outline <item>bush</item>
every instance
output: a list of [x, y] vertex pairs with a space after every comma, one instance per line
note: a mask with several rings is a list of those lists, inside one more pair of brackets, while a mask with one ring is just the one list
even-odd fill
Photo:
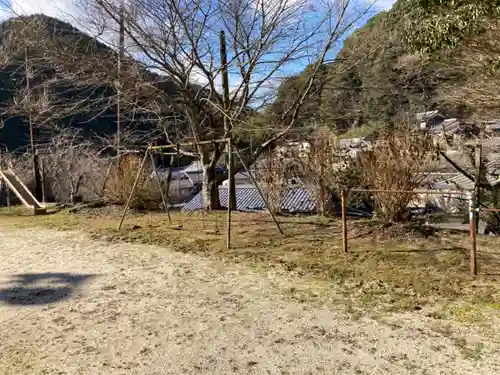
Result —
[[[142, 162], [142, 158], [134, 155], [125, 155], [120, 158], [120, 163], [114, 163], [111, 167], [105, 187], [104, 196], [108, 201], [118, 204], [125, 204], [133, 187], [138, 171]], [[158, 208], [161, 201], [161, 197], [157, 187], [153, 180], [149, 178], [152, 170], [151, 162], [147, 161], [140, 175], [130, 203], [130, 207], [137, 209], [145, 208], [149, 209]]]
[[[362, 152], [359, 157], [362, 184], [372, 190], [414, 191], [421, 187], [426, 167], [435, 154], [432, 139], [421, 134], [416, 134], [400, 133], [386, 133], [381, 135], [376, 142], [372, 150]], [[380, 219], [393, 222], [405, 221], [409, 203], [416, 197], [415, 193], [375, 193], [372, 194], [375, 201], [375, 212]]]

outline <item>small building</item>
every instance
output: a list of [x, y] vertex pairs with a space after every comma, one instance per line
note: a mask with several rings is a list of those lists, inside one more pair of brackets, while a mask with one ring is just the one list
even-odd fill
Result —
[[447, 136], [452, 135], [456, 133], [460, 130], [460, 125], [461, 125], [460, 121], [456, 118], [449, 118], [451, 119], [446, 119], [437, 125], [433, 126], [428, 129], [431, 134], [436, 135], [442, 134]]
[[442, 113], [438, 110], [431, 111], [421, 112], [416, 114], [416, 120], [418, 121], [420, 129], [424, 130], [432, 128], [441, 124], [445, 120], [447, 119], [447, 116]]
[[279, 157], [288, 158], [298, 157], [301, 158], [305, 158], [307, 157], [311, 147], [309, 142], [289, 142], [285, 145], [276, 147], [276, 152]]
[[500, 119], [498, 120], [492, 120], [485, 123], [484, 129], [487, 134], [495, 136], [500, 136]]
[[359, 152], [371, 149], [373, 145], [371, 141], [369, 141], [365, 138], [357, 137], [359, 138], [355, 138], [339, 139], [339, 146], [340, 150], [348, 156], [355, 157]]

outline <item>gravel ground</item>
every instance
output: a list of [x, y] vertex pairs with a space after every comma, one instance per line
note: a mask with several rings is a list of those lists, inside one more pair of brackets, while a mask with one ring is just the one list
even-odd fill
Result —
[[283, 273], [266, 273], [152, 246], [125, 244], [108, 244], [94, 241], [79, 233], [0, 228], [0, 374], [22, 375], [27, 374], [142, 374], [396, 374], [498, 374], [500, 370], [500, 345], [472, 329], [455, 326], [436, 326], [444, 322], [425, 317], [417, 312], [390, 316], [383, 321], [368, 318], [352, 319], [344, 307], [314, 304], [290, 299], [290, 287], [299, 288], [304, 281]]

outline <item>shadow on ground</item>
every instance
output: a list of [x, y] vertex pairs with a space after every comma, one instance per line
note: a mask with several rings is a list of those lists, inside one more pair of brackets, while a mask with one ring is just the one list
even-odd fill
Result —
[[[31, 305], [42, 305], [57, 302], [71, 298], [78, 287], [97, 275], [62, 273], [32, 273], [24, 274], [12, 275], [12, 279], [6, 283], [15, 285], [4, 288], [0, 288], [0, 301], [12, 305], [30, 306]], [[42, 283], [44, 285], [36, 285]]]

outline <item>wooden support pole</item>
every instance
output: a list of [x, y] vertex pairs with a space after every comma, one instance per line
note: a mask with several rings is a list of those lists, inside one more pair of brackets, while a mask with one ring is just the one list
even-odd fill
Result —
[[284, 233], [276, 217], [271, 208], [267, 199], [266, 199], [253, 175], [244, 161], [239, 152], [237, 148], [238, 147], [233, 146], [235, 154], [238, 156], [243, 167], [248, 174], [252, 182], [256, 188], [260, 196], [263, 200], [280, 234], [284, 234]]
[[101, 199], [103, 197], [105, 192], [107, 181], [111, 172], [111, 170], [113, 166], [113, 160], [112, 158], [108, 166], [104, 177], [100, 195]]
[[341, 205], [342, 225], [342, 234], [343, 248], [343, 252], [346, 253], [348, 252], [347, 231], [347, 225], [346, 204], [346, 193], [343, 189], [341, 192]]
[[168, 218], [169, 222], [172, 222], [171, 217], [167, 200], [165, 196], [162, 184], [157, 168], [155, 164], [154, 158], [152, 153], [150, 153], [151, 162], [153, 167], [158, 187], [161, 197], [163, 206]]
[[149, 153], [148, 149], [145, 153], [144, 157], [138, 171], [132, 188], [126, 203], [120, 222], [118, 228], [118, 230], [120, 230], [122, 226], [127, 212], [134, 193], [146, 161]]
[[475, 217], [477, 214], [476, 210], [474, 206], [474, 200], [472, 196], [469, 196], [469, 215], [470, 237], [471, 242], [470, 261], [470, 272], [473, 277], [477, 275], [477, 249], [476, 238]]

